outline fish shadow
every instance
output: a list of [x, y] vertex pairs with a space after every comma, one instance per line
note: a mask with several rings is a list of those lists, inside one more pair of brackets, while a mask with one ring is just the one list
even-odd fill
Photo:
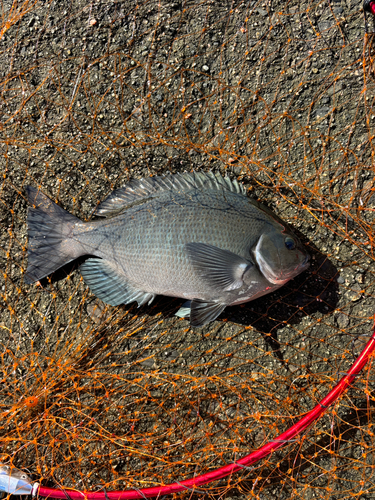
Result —
[[233, 322], [247, 326], [252, 326], [266, 334], [272, 334], [287, 324], [298, 324], [304, 316], [308, 316], [318, 313], [325, 315], [332, 313], [335, 309], [339, 300], [337, 279], [340, 274], [333, 263], [310, 242], [305, 244], [311, 257], [309, 268], [275, 292], [237, 307], [228, 307], [222, 316]]
[[330, 259], [318, 250], [313, 243], [304, 241], [304, 243], [310, 255], [310, 265], [308, 269], [275, 292], [255, 300], [236, 307], [229, 307], [222, 313], [221, 318], [245, 326], [252, 326], [262, 334], [266, 342], [271, 348], [276, 357], [283, 363], [282, 349], [278, 337], [278, 331], [282, 329], [287, 325], [297, 325], [301, 323], [304, 317], [329, 315], [336, 309], [339, 299], [337, 279], [340, 273]]

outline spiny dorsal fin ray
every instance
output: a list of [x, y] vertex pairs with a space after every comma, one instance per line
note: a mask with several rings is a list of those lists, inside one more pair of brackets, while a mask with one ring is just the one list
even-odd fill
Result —
[[124, 187], [116, 190], [105, 200], [96, 209], [95, 215], [106, 217], [116, 215], [133, 204], [147, 199], [164, 191], [188, 192], [193, 189], [204, 190], [225, 190], [244, 195], [246, 194], [245, 188], [235, 180], [237, 179], [232, 180], [228, 177], [222, 177], [220, 174], [211, 172], [194, 172], [163, 176], [157, 176], [145, 179], [134, 180]]

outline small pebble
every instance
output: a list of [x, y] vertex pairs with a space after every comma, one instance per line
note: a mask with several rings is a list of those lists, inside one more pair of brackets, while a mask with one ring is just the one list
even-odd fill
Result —
[[358, 283], [362, 284], [364, 281], [364, 277], [362, 273], [358, 273], [355, 278], [355, 279], [357, 282]]
[[353, 302], [360, 300], [361, 296], [361, 287], [357, 284], [356, 284], [349, 290], [348, 290], [346, 294], [345, 294], [347, 298]]
[[348, 316], [342, 313], [341, 313], [337, 315], [336, 320], [338, 324], [338, 326], [342, 329], [343, 329], [348, 325], [349, 321], [349, 320]]
[[86, 308], [87, 312], [90, 317], [95, 323], [99, 323], [103, 322], [106, 318], [108, 314], [104, 313], [103, 315], [103, 312], [106, 306], [105, 303], [99, 300], [93, 300], [92, 302], [88, 303]]
[[360, 335], [354, 340], [353, 345], [353, 350], [356, 355], [359, 355], [360, 353], [364, 348], [370, 338], [369, 336], [364, 335]]

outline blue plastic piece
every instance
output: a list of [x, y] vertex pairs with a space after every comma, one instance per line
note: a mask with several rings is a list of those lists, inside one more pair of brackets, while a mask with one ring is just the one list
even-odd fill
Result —
[[31, 480], [29, 476], [24, 472], [16, 468], [12, 468], [6, 465], [0, 464], [0, 492], [4, 492], [8, 494], [23, 495], [31, 495], [33, 491], [33, 485]]

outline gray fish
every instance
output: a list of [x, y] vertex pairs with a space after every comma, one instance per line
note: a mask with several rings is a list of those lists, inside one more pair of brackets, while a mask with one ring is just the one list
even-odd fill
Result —
[[270, 210], [256, 201], [247, 197], [243, 186], [236, 181], [213, 173], [192, 173], [164, 176], [132, 181], [126, 186], [113, 192], [96, 210], [96, 214], [104, 219], [84, 223], [67, 212], [33, 187], [26, 188], [30, 205], [28, 215], [28, 264], [25, 282], [30, 283], [40, 280], [77, 257], [88, 256], [80, 268], [83, 278], [94, 294], [106, 303], [114, 306], [135, 301], [140, 305], [151, 302], [157, 294], [184, 298], [190, 301], [178, 312], [179, 316], [190, 315], [191, 326], [201, 326], [215, 319], [227, 306], [247, 302], [274, 291], [308, 267], [309, 257], [298, 239], [285, 224]]

